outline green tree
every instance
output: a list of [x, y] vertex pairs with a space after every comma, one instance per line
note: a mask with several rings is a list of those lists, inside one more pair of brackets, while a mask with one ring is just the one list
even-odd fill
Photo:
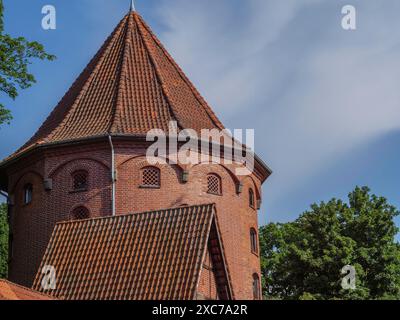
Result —
[[[18, 95], [18, 89], [26, 89], [36, 82], [34, 75], [28, 72], [28, 67], [32, 62], [33, 59], [48, 60], [54, 60], [56, 57], [45, 52], [43, 45], [37, 42], [31, 42], [22, 37], [13, 38], [9, 35], [4, 33], [3, 13], [4, 9], [2, 0], [0, 0], [0, 91], [4, 93], [10, 98], [15, 100]], [[0, 102], [0, 125], [4, 123], [10, 123], [12, 118], [11, 111], [2, 104]]]
[[7, 210], [7, 206], [5, 203], [1, 204], [0, 205], [0, 279], [7, 277], [8, 257], [8, 237], [9, 233], [8, 233]]
[[[400, 299], [400, 245], [395, 241], [395, 237], [398, 232], [394, 220], [399, 213], [394, 206], [388, 204], [385, 198], [371, 195], [369, 188], [365, 187], [357, 188], [349, 194], [349, 202], [345, 204], [342, 200], [333, 199], [327, 203], [314, 204], [309, 211], [302, 214], [296, 221], [283, 224], [269, 224], [260, 229], [260, 239], [264, 294], [267, 298], [298, 299]], [[356, 268], [356, 290], [343, 290], [341, 284], [342, 280], [341, 269], [348, 264]]]

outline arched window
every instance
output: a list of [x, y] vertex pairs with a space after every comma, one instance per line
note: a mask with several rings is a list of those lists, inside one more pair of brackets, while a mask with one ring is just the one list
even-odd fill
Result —
[[24, 204], [30, 204], [32, 202], [33, 198], [33, 185], [31, 184], [26, 184], [24, 187], [24, 195], [23, 193], [24, 199]]
[[249, 191], [249, 205], [251, 208], [255, 208], [255, 198], [253, 189], [250, 188]]
[[157, 188], [159, 188], [161, 185], [160, 171], [158, 168], [154, 167], [147, 167], [142, 169], [142, 187]]
[[258, 242], [257, 233], [255, 229], [253, 228], [251, 228], [250, 233], [251, 251], [253, 253], [258, 254]]
[[209, 174], [207, 178], [208, 188], [208, 193], [216, 195], [220, 195], [222, 194], [222, 190], [221, 181], [220, 177], [214, 174]]
[[260, 300], [261, 298], [261, 290], [260, 279], [258, 275], [259, 274], [253, 274], [253, 294], [254, 300]]
[[84, 206], [80, 206], [76, 208], [72, 211], [72, 219], [75, 220], [82, 220], [90, 218], [90, 214], [89, 210], [85, 207]]
[[76, 191], [86, 191], [88, 188], [88, 174], [87, 172], [83, 170], [78, 170], [80, 171], [76, 171], [72, 174], [73, 184], [73, 190]]

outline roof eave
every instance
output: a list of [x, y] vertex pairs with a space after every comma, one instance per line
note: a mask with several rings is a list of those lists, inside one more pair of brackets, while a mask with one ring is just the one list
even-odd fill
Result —
[[[106, 134], [74, 139], [43, 143], [34, 145], [22, 152], [8, 159], [3, 160], [0, 164], [0, 186], [2, 189], [4, 181], [4, 177], [6, 177], [4, 170], [11, 165], [19, 160], [28, 156], [39, 150], [43, 150], [55, 147], [69, 146], [74, 145], [83, 144], [83, 143], [100, 141], [106, 139], [110, 136], [117, 138], [127, 139], [128, 140], [133, 139], [139, 141], [146, 142], [147, 134], [134, 134], [112, 133], [106, 133]], [[256, 162], [256, 167], [258, 167], [262, 177], [261, 182], [264, 183], [273, 172], [263, 161], [263, 160], [254, 153], [254, 157]], [[212, 145], [216, 145], [215, 143], [211, 143]]]

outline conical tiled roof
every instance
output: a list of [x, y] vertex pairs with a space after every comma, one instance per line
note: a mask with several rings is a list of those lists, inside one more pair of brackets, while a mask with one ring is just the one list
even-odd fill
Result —
[[37, 145], [48, 143], [73, 140], [110, 134], [132, 135], [145, 134], [151, 129], [158, 128], [167, 131], [170, 121], [176, 121], [180, 129], [191, 128], [198, 132], [202, 129], [224, 128], [211, 109], [140, 16], [135, 12], [130, 12], [122, 20], [101, 48], [56, 107], [37, 132], [24, 146], [18, 154]]

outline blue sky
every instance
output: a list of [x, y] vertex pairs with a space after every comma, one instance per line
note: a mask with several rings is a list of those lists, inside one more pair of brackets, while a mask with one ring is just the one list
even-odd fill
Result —
[[[293, 220], [313, 203], [334, 197], [343, 198], [357, 185], [369, 185], [374, 193], [387, 197], [391, 202], [400, 208], [400, 91], [398, 87], [400, 82], [400, 2], [395, 0], [348, 0], [344, 1], [310, 0], [136, 0], [136, 7], [194, 83], [228, 128], [256, 128], [256, 151], [275, 172], [264, 186], [264, 203], [260, 218], [262, 223]], [[39, 126], [129, 8], [129, 0], [5, 0], [5, 27], [7, 32], [39, 41], [58, 58], [55, 62], [36, 63], [30, 67], [39, 82], [30, 89], [23, 91], [14, 103], [2, 96], [2, 101], [12, 109], [15, 118], [10, 126], [0, 128], [0, 158], [5, 157], [25, 142]], [[348, 3], [357, 8], [357, 31], [344, 31], [341, 26], [341, 8]], [[53, 4], [57, 10], [57, 30], [47, 32], [41, 28], [42, 6]]]

